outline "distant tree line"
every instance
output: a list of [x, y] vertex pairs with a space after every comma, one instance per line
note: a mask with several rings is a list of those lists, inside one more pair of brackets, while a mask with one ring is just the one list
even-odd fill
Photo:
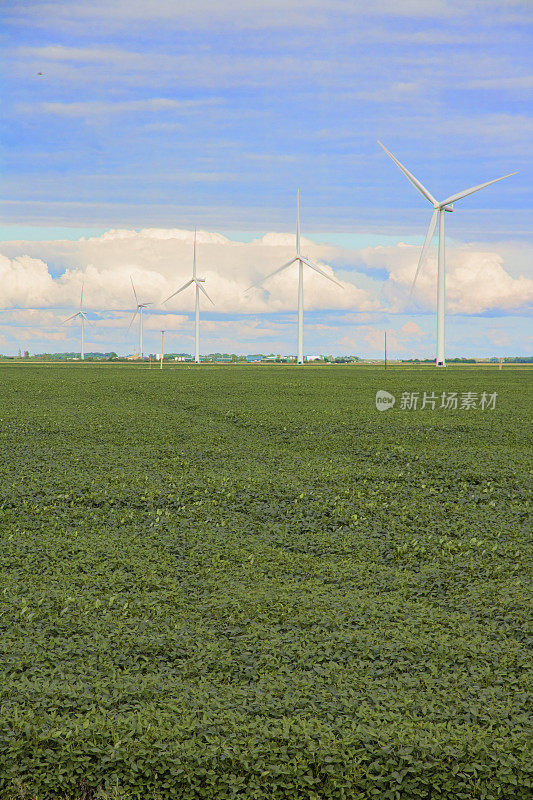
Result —
[[[270, 363], [288, 363], [296, 357], [277, 354], [260, 354], [253, 356], [217, 352], [201, 356], [201, 361], [214, 363], [221, 362], [239, 363], [254, 360]], [[9, 360], [23, 360], [56, 361], [74, 360], [80, 358], [80, 352], [44, 353], [30, 355], [28, 349], [22, 353], [19, 349], [18, 356], [0, 355], [0, 359]], [[85, 361], [116, 361], [123, 362], [132, 360], [132, 356], [119, 356], [115, 351], [109, 352], [89, 352], [85, 354]], [[352, 355], [339, 356], [325, 355], [312, 360], [308, 363], [353, 363], [363, 360], [359, 357]], [[498, 363], [500, 358], [481, 359], [460, 357], [446, 359], [447, 363], [462, 363], [467, 364], [484, 363]], [[533, 363], [533, 356], [509, 356], [501, 358], [504, 363]], [[188, 353], [164, 353], [164, 360], [193, 360], [193, 356]], [[435, 358], [411, 358], [409, 359], [399, 359], [396, 363], [435, 364]], [[145, 356], [144, 360], [156, 359], [156, 353]]]

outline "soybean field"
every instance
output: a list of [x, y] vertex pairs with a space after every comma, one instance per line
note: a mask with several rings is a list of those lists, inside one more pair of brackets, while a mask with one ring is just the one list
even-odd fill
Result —
[[[146, 800], [526, 800], [531, 792], [528, 716], [531, 678], [527, 641], [531, 604], [530, 470], [531, 372], [506, 369], [248, 366], [135, 366], [2, 364], [0, 392], [0, 800], [75, 800], [101, 797]], [[380, 412], [374, 403], [378, 389], [394, 395], [394, 406]]]

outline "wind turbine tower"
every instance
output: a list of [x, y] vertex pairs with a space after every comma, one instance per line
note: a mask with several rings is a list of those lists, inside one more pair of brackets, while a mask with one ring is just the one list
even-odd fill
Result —
[[140, 320], [140, 345], [139, 350], [141, 359], [143, 359], [143, 310], [149, 307], [152, 303], [150, 302], [140, 303], [134, 285], [132, 275], [130, 278], [135, 298], [136, 304], [136, 309], [130, 322], [128, 329], [128, 332], [131, 327], [138, 313], [139, 314]]
[[378, 139], [378, 143], [415, 187], [429, 202], [433, 207], [433, 211], [413, 282], [411, 286], [408, 302], [410, 302], [418, 276], [424, 263], [438, 220], [439, 228], [437, 287], [437, 338], [436, 367], [445, 367], [445, 228], [445, 212], [453, 212], [453, 204], [458, 201], [494, 183], [517, 173], [515, 172], [506, 175], [457, 193], [442, 201], [437, 201], [433, 196]]
[[193, 255], [193, 273], [192, 278], [163, 301], [164, 304], [173, 297], [183, 291], [191, 285], [195, 284], [195, 363], [200, 363], [200, 326], [199, 305], [200, 291], [204, 294], [211, 303], [214, 304], [202, 284], [205, 282], [205, 278], [201, 278], [197, 277], [196, 255], [196, 245], [197, 233], [195, 228], [194, 236]]
[[84, 347], [84, 329], [85, 321], [88, 320], [87, 314], [83, 310], [82, 306], [83, 300], [83, 293], [84, 287], [82, 283], [80, 298], [80, 307], [79, 311], [64, 320], [62, 324], [66, 324], [68, 322], [77, 318], [80, 318], [81, 324], [81, 360], [84, 360], [85, 356]]
[[304, 265], [314, 270], [338, 286], [342, 289], [345, 289], [340, 283], [330, 276], [308, 258], [301, 253], [300, 240], [300, 214], [299, 189], [297, 195], [296, 249], [296, 254], [291, 260], [249, 287], [246, 292], [257, 286], [261, 285], [270, 278], [286, 269], [296, 262], [298, 263], [298, 340], [297, 365], [303, 365], [304, 361], [303, 352], [303, 319], [304, 297], [303, 285]]

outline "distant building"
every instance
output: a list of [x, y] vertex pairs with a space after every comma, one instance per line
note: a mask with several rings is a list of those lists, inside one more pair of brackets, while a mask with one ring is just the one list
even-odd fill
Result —
[[261, 362], [264, 358], [265, 357], [261, 354], [258, 354], [254, 355], [248, 355], [245, 357], [247, 362], [250, 363], [261, 363]]

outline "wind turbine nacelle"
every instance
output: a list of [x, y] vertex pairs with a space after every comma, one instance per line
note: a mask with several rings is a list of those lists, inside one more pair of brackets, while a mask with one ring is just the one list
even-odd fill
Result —
[[444, 206], [444, 211], [449, 212], [453, 212], [453, 204], [448, 205]]

